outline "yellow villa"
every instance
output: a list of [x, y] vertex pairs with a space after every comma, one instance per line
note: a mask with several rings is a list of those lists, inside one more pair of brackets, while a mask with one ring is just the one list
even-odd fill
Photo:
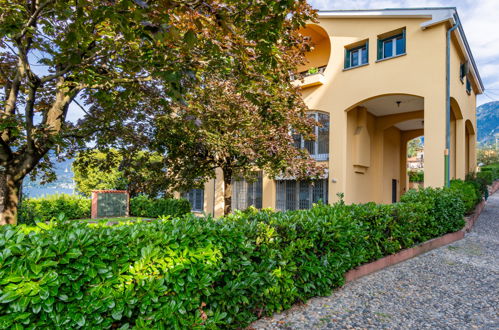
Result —
[[[300, 32], [312, 40], [315, 48], [307, 55], [308, 63], [300, 69], [294, 82], [300, 89], [310, 112], [322, 125], [316, 128], [316, 141], [303, 141], [300, 136], [295, 137], [296, 146], [307, 149], [315, 160], [328, 165], [327, 177], [313, 183], [296, 181], [291, 178], [269, 178], [261, 174], [256, 182], [235, 181], [233, 186], [232, 209], [244, 209], [251, 206], [284, 210], [310, 208], [313, 203], [319, 200], [331, 203], [337, 200], [337, 194], [342, 192], [346, 203], [361, 203], [372, 201], [379, 203], [393, 203], [408, 189], [406, 162], [408, 140], [424, 135], [425, 186], [443, 187], [449, 179], [462, 178], [476, 168], [476, 95], [483, 93], [484, 89], [462, 26], [455, 8], [425, 8], [421, 9], [400, 9], [337, 11], [320, 11], [318, 24], [309, 24]], [[217, 179], [206, 183], [204, 189], [195, 189], [186, 194], [195, 211], [208, 213], [218, 216], [223, 215], [223, 182], [219, 175]]]

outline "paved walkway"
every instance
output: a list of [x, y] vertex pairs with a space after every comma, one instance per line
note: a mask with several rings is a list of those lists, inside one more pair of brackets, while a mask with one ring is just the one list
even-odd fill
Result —
[[312, 299], [302, 306], [296, 306], [284, 313], [260, 320], [252, 324], [251, 328], [260, 329], [390, 329], [499, 329], [499, 192], [490, 197], [486, 207], [478, 219], [472, 232], [462, 240], [370, 275], [348, 284], [334, 292], [331, 296]]

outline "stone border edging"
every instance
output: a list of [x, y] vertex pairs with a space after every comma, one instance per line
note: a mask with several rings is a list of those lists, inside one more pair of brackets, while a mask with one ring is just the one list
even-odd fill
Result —
[[[370, 263], [364, 264], [353, 269], [344, 274], [346, 284], [367, 275], [378, 271], [385, 268], [407, 260], [432, 250], [449, 244], [464, 238], [465, 234], [470, 231], [485, 206], [486, 202], [485, 200], [477, 205], [473, 213], [469, 216], [465, 218], [466, 223], [463, 229], [456, 232], [450, 233], [430, 240], [413, 247], [402, 250], [396, 253], [377, 260]], [[499, 181], [496, 181], [493, 186], [495, 191], [499, 190]]]
[[499, 180], [495, 180], [492, 184], [489, 190], [489, 195], [491, 195], [495, 193], [495, 192], [499, 190]]

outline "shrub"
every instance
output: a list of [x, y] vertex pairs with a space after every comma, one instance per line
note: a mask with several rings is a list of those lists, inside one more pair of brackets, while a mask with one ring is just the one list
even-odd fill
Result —
[[424, 180], [424, 172], [422, 171], [408, 171], [409, 181], [412, 182], [423, 182]]
[[488, 197], [488, 185], [487, 180], [483, 177], [479, 176], [474, 173], [469, 173], [466, 177], [465, 181], [471, 183], [469, 184], [473, 184], [476, 190], [479, 191], [481, 196], [485, 197], [486, 200]]
[[411, 204], [419, 213], [424, 215], [416, 225], [415, 228], [418, 232], [418, 241], [425, 241], [434, 237], [437, 237], [449, 232], [453, 232], [461, 229], [464, 225], [465, 204], [461, 198], [460, 193], [452, 189], [430, 188], [425, 188], [418, 191], [410, 190], [401, 197], [401, 203], [406, 203]]
[[22, 200], [19, 209], [19, 223], [32, 224], [41, 221], [48, 221], [57, 217], [63, 213], [66, 219], [77, 219], [90, 217], [91, 207], [91, 200], [82, 196], [65, 194], [55, 194], [47, 196], [35, 198], [30, 198]]
[[465, 206], [466, 212], [468, 214], [474, 211], [476, 205], [482, 201], [482, 193], [476, 185], [471, 182], [467, 181], [457, 180], [451, 180], [450, 187], [458, 193]]
[[189, 201], [185, 199], [170, 199], [162, 198], [154, 199], [144, 195], [141, 195], [130, 199], [130, 214], [134, 216], [156, 218], [163, 216], [179, 217], [190, 212], [191, 208]]
[[340, 202], [334, 205], [318, 204], [310, 210], [283, 212], [250, 209], [219, 219], [197, 217], [191, 214], [178, 218], [113, 226], [91, 225], [75, 222], [63, 222], [52, 226], [40, 222], [36, 228], [4, 226], [0, 228], [0, 250], [3, 254], [0, 266], [0, 328], [18, 327], [35, 328], [179, 328], [241, 328], [260, 316], [283, 310], [294, 303], [319, 295], [325, 295], [344, 283], [344, 273], [357, 266], [434, 237], [460, 229], [463, 225], [464, 205], [455, 189], [426, 189], [404, 195], [402, 202], [391, 205], [377, 205], [370, 203], [359, 205], [346, 205]]
[[492, 184], [494, 180], [492, 171], [482, 171], [475, 174], [478, 179], [482, 179], [487, 185], [491, 185]]
[[491, 172], [492, 174], [492, 179], [495, 180], [499, 180], [499, 164], [493, 164], [489, 165], [483, 166], [481, 168], [481, 172]]

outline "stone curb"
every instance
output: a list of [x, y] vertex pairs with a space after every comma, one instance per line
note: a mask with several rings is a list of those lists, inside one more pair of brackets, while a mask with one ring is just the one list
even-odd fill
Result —
[[[456, 232], [447, 234], [430, 240], [408, 249], [401, 250], [400, 252], [384, 257], [373, 262], [362, 265], [345, 273], [345, 279], [346, 283], [350, 282], [372, 273], [376, 272], [385, 268], [407, 260], [432, 250], [449, 244], [464, 238], [466, 232], [470, 232], [474, 224], [485, 207], [486, 201], [483, 201], [477, 205], [473, 213], [469, 216], [465, 218], [466, 223], [463, 229]], [[496, 189], [490, 194], [492, 194], [499, 189], [499, 181], [496, 181], [492, 187]]]

